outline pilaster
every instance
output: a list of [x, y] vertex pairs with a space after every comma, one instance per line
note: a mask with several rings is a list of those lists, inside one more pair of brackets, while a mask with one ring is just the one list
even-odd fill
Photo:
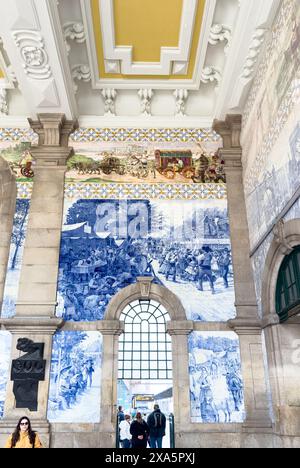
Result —
[[16, 347], [19, 338], [25, 338], [35, 343], [44, 343], [44, 349], [43, 358], [46, 362], [44, 380], [38, 383], [37, 411], [31, 411], [25, 408], [16, 408], [16, 403], [13, 391], [13, 381], [8, 382], [5, 402], [4, 419], [0, 427], [0, 432], [6, 430], [10, 425], [12, 420], [16, 421], [25, 414], [33, 420], [35, 429], [44, 431], [44, 443], [49, 446], [49, 426], [47, 422], [47, 411], [53, 334], [63, 325], [63, 321], [55, 316], [59, 257], [64, 195], [64, 181], [67, 159], [72, 153], [72, 148], [68, 147], [68, 139], [70, 134], [76, 127], [76, 122], [66, 120], [64, 114], [39, 114], [37, 123], [29, 119], [31, 127], [39, 136], [38, 145], [31, 148], [31, 153], [35, 161], [34, 172], [34, 182], [29, 214], [28, 225], [20, 277], [19, 292], [16, 307], [16, 316], [11, 319], [4, 319], [0, 321], [1, 328], [10, 331], [13, 336], [11, 360], [19, 358], [20, 354]]
[[239, 335], [246, 411], [245, 429], [270, 427], [271, 423], [269, 413], [266, 381], [262, 345], [262, 325], [259, 319], [252, 268], [249, 254], [250, 250], [249, 233], [243, 184], [242, 151], [240, 140], [242, 119], [240, 115], [228, 115], [224, 121], [215, 121], [213, 127], [216, 132], [220, 134], [223, 139], [223, 148], [219, 150], [221, 157], [225, 160], [225, 165], [230, 231], [235, 290], [235, 303], [237, 314], [236, 319], [228, 322], [231, 328]]
[[176, 429], [176, 433], [182, 432], [191, 421], [190, 402], [190, 388], [189, 365], [188, 336], [193, 331], [194, 325], [192, 321], [171, 321], [167, 323], [167, 331], [172, 339], [173, 374], [173, 395], [174, 413]]
[[102, 334], [103, 338], [102, 372], [101, 379], [101, 410], [100, 415], [101, 431], [108, 433], [114, 433], [115, 429], [117, 413], [117, 391], [118, 369], [118, 351], [119, 337], [124, 331], [124, 322], [117, 320], [105, 320], [97, 322], [97, 329]]
[[18, 300], [16, 306], [17, 316], [45, 316], [50, 317], [55, 315], [59, 254], [63, 213], [64, 183], [67, 159], [72, 153], [72, 148], [68, 147], [68, 138], [70, 134], [76, 127], [76, 123], [72, 121], [66, 121], [63, 114], [40, 114], [37, 122], [29, 120], [31, 127], [39, 136], [38, 145], [31, 148], [31, 153], [36, 162], [34, 169], [35, 174], [28, 223], [20, 280]]

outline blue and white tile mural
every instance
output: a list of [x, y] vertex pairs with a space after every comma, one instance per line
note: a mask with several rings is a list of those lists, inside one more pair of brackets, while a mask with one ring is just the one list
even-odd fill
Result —
[[102, 351], [102, 335], [97, 332], [73, 332], [60, 332], [55, 335], [53, 341], [53, 347], [51, 363], [50, 386], [48, 409], [48, 418], [50, 422], [97, 423], [100, 421], [100, 398]]
[[16, 201], [16, 207], [13, 226], [13, 231], [12, 233], [7, 272], [5, 286], [3, 303], [1, 316], [4, 318], [9, 318], [15, 315], [15, 305], [17, 300], [19, 281], [25, 241], [28, 218], [30, 203], [30, 199], [22, 199], [18, 198]]
[[180, 298], [186, 311], [188, 319], [200, 321], [227, 321], [235, 316], [233, 278], [229, 229], [226, 200], [137, 200], [65, 199], [65, 211], [60, 254], [57, 315], [71, 321], [90, 321], [103, 319], [107, 305], [112, 297], [121, 289], [135, 282], [137, 276], [149, 275], [154, 277], [154, 281], [167, 287]]
[[[274, 149], [267, 159], [265, 166], [253, 183], [254, 187], [252, 191], [246, 195], [246, 201], [251, 244], [252, 248], [263, 236], [272, 225], [276, 218], [299, 189], [300, 185], [300, 125], [299, 121], [296, 126], [294, 116], [292, 116], [288, 125], [284, 133]], [[287, 135], [290, 135], [288, 139]]]
[[6, 390], [6, 386], [9, 379], [10, 355], [11, 357], [11, 346], [12, 338], [9, 332], [0, 332], [0, 418], [3, 418], [4, 405]]
[[243, 422], [245, 415], [243, 385], [241, 374], [241, 366], [238, 336], [233, 332], [193, 332], [189, 337], [189, 351], [191, 414], [192, 422], [197, 423], [218, 423]]

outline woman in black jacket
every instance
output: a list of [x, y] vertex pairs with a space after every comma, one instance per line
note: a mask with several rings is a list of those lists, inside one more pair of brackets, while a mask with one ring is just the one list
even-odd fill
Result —
[[139, 411], [136, 415], [136, 420], [133, 421], [130, 427], [130, 432], [132, 436], [132, 448], [145, 448], [147, 447], [147, 443], [149, 436], [149, 428], [148, 424], [144, 421], [140, 412]]

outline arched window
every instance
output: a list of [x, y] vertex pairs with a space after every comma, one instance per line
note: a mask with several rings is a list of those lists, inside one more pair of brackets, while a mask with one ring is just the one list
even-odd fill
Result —
[[292, 253], [285, 258], [280, 268], [276, 290], [276, 311], [280, 318], [281, 323], [285, 321], [291, 316], [300, 313], [300, 245], [294, 249]]
[[170, 320], [169, 314], [163, 306], [157, 302], [152, 300], [137, 300], [126, 306], [121, 315], [120, 320], [125, 322], [125, 333], [120, 337], [119, 344], [119, 366], [118, 375], [119, 379], [144, 380], [164, 380], [172, 378], [172, 349], [171, 338], [166, 331], [166, 322]]

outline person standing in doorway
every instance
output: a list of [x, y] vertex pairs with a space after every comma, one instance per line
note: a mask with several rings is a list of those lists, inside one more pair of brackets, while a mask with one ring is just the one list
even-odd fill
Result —
[[120, 441], [122, 445], [123, 448], [131, 448], [131, 442], [132, 436], [130, 433], [130, 419], [131, 419], [130, 415], [126, 414], [124, 420], [120, 422], [119, 426], [120, 432]]
[[131, 424], [130, 428], [130, 432], [132, 436], [132, 448], [146, 448], [149, 435], [149, 428], [147, 423], [143, 420], [142, 415], [139, 411], [138, 413], [137, 411], [136, 418]]
[[23, 449], [32, 448], [43, 448], [41, 442], [37, 433], [32, 430], [30, 420], [26, 417], [22, 417], [19, 421], [15, 430], [14, 433], [10, 436], [5, 445], [5, 448], [19, 448]]
[[165, 435], [166, 423], [166, 417], [161, 411], [158, 404], [154, 404], [154, 410], [148, 417], [147, 422], [149, 427], [150, 433], [150, 448], [162, 448], [162, 440]]
[[117, 415], [118, 419], [118, 423], [120, 423], [120, 422], [125, 420], [125, 416], [124, 413], [123, 408], [122, 406], [118, 406], [118, 411]]

